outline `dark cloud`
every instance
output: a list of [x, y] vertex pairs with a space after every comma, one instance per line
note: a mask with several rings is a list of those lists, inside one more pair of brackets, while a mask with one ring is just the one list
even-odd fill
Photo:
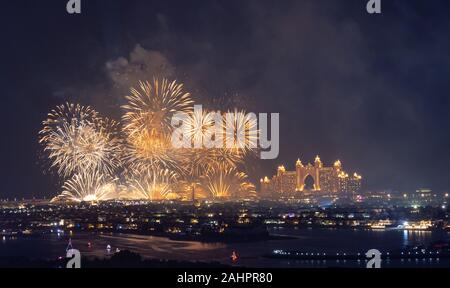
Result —
[[122, 57], [106, 62], [106, 70], [109, 77], [113, 83], [115, 88], [121, 92], [128, 91], [131, 87], [135, 87], [140, 81], [153, 79], [151, 77], [162, 78], [175, 78], [175, 69], [169, 61], [161, 52], [148, 50], [144, 49], [141, 45], [137, 44], [133, 51], [130, 53], [129, 57]]
[[[279, 112], [281, 117], [281, 154], [278, 160], [257, 162], [252, 173], [253, 178], [272, 173], [279, 163], [293, 165], [298, 156], [306, 162], [319, 153], [327, 164], [340, 157], [347, 169], [362, 172], [369, 188], [387, 188], [410, 189], [424, 185], [439, 189], [450, 188], [448, 161], [450, 163], [449, 109], [450, 42], [447, 37], [450, 21], [447, 16], [450, 4], [445, 1], [419, 1], [401, 0], [383, 1], [383, 15], [367, 15], [364, 0], [332, 1], [321, 0], [251, 1], [87, 1], [82, 17], [67, 17], [52, 0], [41, 6], [23, 0], [9, 8], [22, 11], [18, 19], [11, 19], [4, 37], [14, 40], [5, 44], [11, 65], [5, 86], [22, 97], [7, 100], [25, 116], [17, 119], [17, 127], [26, 127], [25, 132], [12, 128], [11, 141], [23, 140], [32, 144], [41, 119], [52, 106], [63, 100], [77, 101], [94, 106], [104, 114], [116, 118], [120, 117], [120, 104], [129, 87], [138, 81], [157, 76], [173, 77], [185, 83], [198, 102], [215, 105], [224, 109], [234, 105], [255, 112]], [[7, 163], [24, 167], [41, 193], [45, 194], [50, 185], [43, 180], [28, 154], [11, 159]], [[14, 187], [13, 183], [21, 174], [18, 168], [6, 173], [11, 180], [5, 187], [13, 193], [30, 193], [31, 186]], [[23, 150], [38, 150], [34, 145], [24, 144]], [[6, 111], [8, 118], [15, 117], [10, 111]]]

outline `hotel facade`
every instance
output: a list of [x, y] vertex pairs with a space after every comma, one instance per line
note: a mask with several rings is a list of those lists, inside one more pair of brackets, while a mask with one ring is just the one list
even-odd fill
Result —
[[284, 166], [279, 166], [276, 174], [272, 178], [266, 177], [260, 180], [260, 196], [274, 198], [281, 196], [310, 195], [315, 193], [340, 195], [338, 196], [352, 198], [360, 191], [362, 178], [359, 174], [355, 173], [351, 175], [344, 171], [342, 165], [341, 161], [337, 160], [332, 167], [325, 167], [318, 155], [313, 164], [309, 163], [304, 165], [299, 158], [295, 165], [295, 171], [287, 171]]

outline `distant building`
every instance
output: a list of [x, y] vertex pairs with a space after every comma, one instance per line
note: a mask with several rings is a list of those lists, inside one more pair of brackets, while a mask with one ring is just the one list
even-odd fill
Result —
[[[319, 156], [317, 156], [313, 164], [309, 164], [303, 165], [299, 158], [296, 163], [294, 171], [287, 171], [284, 166], [279, 166], [277, 170], [277, 174], [271, 178], [265, 176], [261, 181], [261, 196], [265, 196], [274, 197], [282, 195], [295, 195], [303, 192], [307, 193], [312, 192], [321, 192], [333, 194], [337, 194], [351, 198], [355, 196], [360, 190], [362, 177], [356, 173], [351, 176], [342, 169], [342, 164], [339, 160], [335, 161], [333, 167], [324, 167]], [[307, 182], [312, 182], [312, 186], [307, 188]]]
[[343, 196], [347, 198], [352, 199], [358, 194], [361, 189], [361, 184], [362, 176], [361, 176], [356, 173], [350, 176], [346, 173], [342, 171], [338, 176], [339, 178], [339, 188], [338, 192]]
[[423, 207], [431, 205], [438, 205], [438, 198], [437, 196], [431, 189], [427, 188], [418, 188], [412, 196], [411, 200], [413, 205], [416, 206], [421, 206]]

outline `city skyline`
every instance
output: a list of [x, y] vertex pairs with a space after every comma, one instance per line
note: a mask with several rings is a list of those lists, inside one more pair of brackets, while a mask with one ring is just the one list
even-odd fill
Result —
[[0, 155], [0, 268], [144, 268], [147, 274], [168, 285], [187, 286], [278, 285], [278, 280], [299, 280], [302, 268], [450, 268], [450, 259], [450, 77], [449, 0], [352, 0], [340, 1], [318, 0], [15, 0], [2, 2], [0, 83], [2, 136]]

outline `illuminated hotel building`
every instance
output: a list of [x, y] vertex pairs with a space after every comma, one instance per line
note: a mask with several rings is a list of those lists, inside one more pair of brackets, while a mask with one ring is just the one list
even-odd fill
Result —
[[[351, 198], [361, 190], [361, 183], [362, 177], [356, 173], [350, 176], [343, 170], [341, 161], [337, 160], [332, 167], [324, 167], [319, 156], [317, 156], [313, 164], [309, 164], [303, 165], [299, 158], [296, 163], [294, 171], [287, 171], [284, 166], [279, 166], [276, 175], [271, 178], [265, 176], [261, 181], [261, 196], [276, 196], [281, 194], [292, 195], [304, 192], [321, 192], [333, 194], [337, 194]], [[307, 181], [313, 183], [311, 187], [306, 186]]]
[[356, 173], [350, 176], [346, 173], [342, 171], [338, 176], [339, 178], [339, 187], [338, 192], [343, 196], [349, 198], [354, 198], [361, 188], [361, 183], [362, 177]]

